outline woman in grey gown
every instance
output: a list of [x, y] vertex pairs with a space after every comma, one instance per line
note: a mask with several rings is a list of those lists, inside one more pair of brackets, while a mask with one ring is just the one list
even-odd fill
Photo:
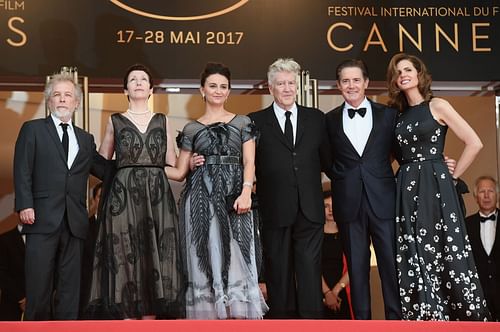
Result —
[[[268, 309], [258, 285], [255, 249], [256, 234], [252, 219], [251, 202], [251, 194], [254, 176], [254, 163], [256, 130], [248, 117], [228, 112], [224, 106], [230, 91], [230, 73], [228, 68], [221, 64], [209, 63], [202, 74], [200, 91], [205, 102], [205, 112], [200, 118], [187, 124], [178, 138], [180, 152], [176, 168], [167, 167], [166, 173], [170, 179], [182, 180], [187, 176], [186, 184], [180, 199], [180, 226], [183, 256], [188, 282], [186, 296], [186, 318], [197, 319], [225, 319], [229, 318], [260, 319]], [[194, 152], [205, 157], [205, 163], [188, 174], [190, 161]]]

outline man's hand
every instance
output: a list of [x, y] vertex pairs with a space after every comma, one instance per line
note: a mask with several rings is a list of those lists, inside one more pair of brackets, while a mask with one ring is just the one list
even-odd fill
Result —
[[264, 298], [264, 300], [268, 300], [267, 288], [266, 283], [259, 283], [258, 285]]
[[25, 310], [26, 302], [26, 298], [24, 298], [19, 301], [18, 302], [19, 306], [23, 313]]
[[28, 209], [24, 209], [19, 212], [19, 218], [21, 223], [24, 224], [33, 224], [35, 221], [35, 212], [33, 208], [26, 208]]

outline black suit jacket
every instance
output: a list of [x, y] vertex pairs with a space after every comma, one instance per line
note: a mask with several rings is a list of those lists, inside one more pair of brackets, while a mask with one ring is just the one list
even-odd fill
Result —
[[499, 223], [497, 220], [497, 228], [495, 236], [495, 241], [490, 255], [488, 256], [484, 249], [480, 236], [480, 219], [479, 212], [478, 212], [466, 218], [466, 225], [470, 243], [472, 247], [474, 258], [483, 290], [485, 294], [488, 306], [495, 320], [500, 320], [500, 232]]
[[[16, 142], [14, 162], [15, 206], [16, 211], [28, 208], [35, 208], [35, 224], [23, 226], [23, 233], [51, 233], [57, 230], [64, 216], [66, 210], [70, 229], [73, 235], [80, 238], [85, 238], [88, 228], [88, 220], [86, 204], [87, 182], [90, 170], [94, 166], [94, 162], [103, 164], [103, 158], [98, 155], [92, 135], [75, 126], [74, 128], [79, 147], [78, 153], [70, 169], [68, 169], [62, 145], [53, 121], [50, 116], [44, 119], [31, 120], [23, 124]], [[100, 173], [95, 170], [94, 174]]]
[[20, 320], [22, 313], [18, 302], [25, 297], [25, 272], [24, 268], [25, 246], [21, 235], [16, 227], [5, 233], [0, 235], [0, 287], [1, 291], [0, 304], [0, 320]]
[[326, 170], [329, 162], [328, 158], [329, 152], [325, 123], [324, 113], [316, 109], [298, 106], [298, 113], [295, 146], [291, 146], [286, 140], [274, 113], [273, 104], [267, 108], [249, 115], [260, 131], [260, 136], [256, 151], [256, 160], [257, 194], [259, 202], [259, 207], [263, 228], [273, 228], [290, 226], [296, 219], [299, 207], [309, 221], [317, 223], [324, 223], [324, 212], [321, 177], [322, 168]]
[[373, 126], [362, 156], [359, 155], [344, 132], [342, 116], [345, 103], [326, 114], [327, 129], [332, 152], [333, 163], [329, 175], [332, 181], [333, 212], [336, 221], [342, 223], [349, 222], [356, 217], [356, 213], [359, 209], [364, 189], [371, 207], [378, 218], [385, 219], [394, 218], [396, 185], [390, 157], [395, 143], [394, 133], [397, 111], [380, 104], [370, 101], [372, 106]]

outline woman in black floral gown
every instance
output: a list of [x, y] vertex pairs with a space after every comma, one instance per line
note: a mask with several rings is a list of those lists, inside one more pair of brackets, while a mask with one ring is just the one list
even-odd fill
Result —
[[223, 108], [230, 91], [230, 73], [228, 68], [221, 64], [209, 63], [202, 74], [200, 91], [205, 102], [205, 114], [197, 120], [189, 122], [178, 137], [178, 143], [181, 150], [176, 168], [167, 168], [167, 174], [170, 179], [183, 180], [188, 173], [191, 156], [195, 153], [204, 156], [204, 164], [190, 173], [180, 199], [180, 218], [183, 258], [188, 279], [186, 298], [186, 317], [192, 319], [226, 319], [230, 318], [261, 319], [267, 310], [258, 282], [256, 255], [256, 229], [253, 222], [251, 207], [251, 194], [254, 176], [254, 162], [256, 131], [248, 117], [231, 113]]
[[[397, 263], [403, 318], [409, 320], [487, 320], [489, 316], [465, 227], [464, 219], [453, 181], [464, 173], [482, 147], [482, 143], [475, 132], [447, 101], [433, 97], [430, 89], [431, 79], [423, 62], [415, 56], [404, 54], [397, 54], [392, 58], [387, 71], [387, 78], [389, 87], [390, 105], [401, 111], [395, 130], [396, 138], [399, 148], [397, 152], [400, 168], [397, 174], [398, 188], [396, 206], [396, 219]], [[464, 143], [465, 147], [452, 176], [443, 159], [446, 132], [449, 127]]]
[[135, 65], [129, 68], [124, 78], [124, 91], [129, 101], [129, 109], [125, 112], [111, 115], [99, 153], [109, 160], [116, 154], [116, 173], [110, 182], [104, 189], [103, 203], [98, 216], [102, 220], [96, 245], [90, 301], [85, 318], [125, 319], [170, 318], [184, 317], [184, 281], [181, 266], [178, 244], [178, 220], [175, 202], [164, 170], [165, 164], [176, 164], [175, 148], [168, 129], [168, 120], [164, 114], [151, 112], [148, 108], [148, 100], [153, 91], [150, 70], [142, 65]]

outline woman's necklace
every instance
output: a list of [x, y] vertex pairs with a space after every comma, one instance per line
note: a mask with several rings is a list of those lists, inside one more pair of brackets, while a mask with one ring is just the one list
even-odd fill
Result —
[[[148, 110], [144, 112], [134, 112], [129, 110], [128, 108], [127, 112], [129, 116], [128, 118], [134, 123], [137, 127], [142, 129], [148, 126], [151, 118], [152, 112]], [[141, 122], [138, 118], [134, 118], [141, 115], [142, 119], [142, 121]], [[147, 117], [142, 117], [145, 116]]]

